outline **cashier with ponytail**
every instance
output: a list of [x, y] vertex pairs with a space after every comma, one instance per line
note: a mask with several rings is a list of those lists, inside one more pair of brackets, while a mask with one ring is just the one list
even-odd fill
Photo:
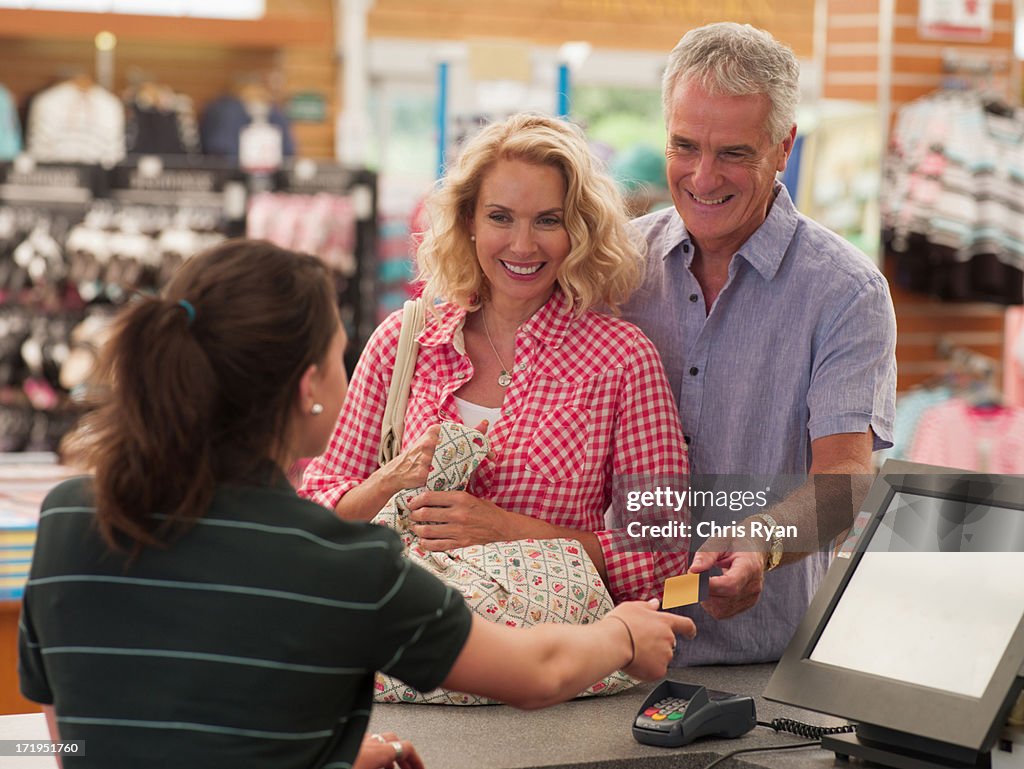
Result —
[[161, 297], [141, 298], [125, 307], [103, 356], [95, 404], [71, 446], [94, 475], [64, 482], [45, 498], [19, 629], [19, 671], [22, 694], [43, 706], [54, 740], [86, 740], [86, 755], [66, 759], [68, 766], [138, 769], [170, 765], [198, 769], [335, 767], [421, 769], [417, 748], [393, 733], [366, 735], [375, 670], [385, 671], [424, 691], [442, 685], [535, 708], [566, 699], [622, 665], [641, 679], [664, 675], [677, 634], [692, 635], [692, 623], [636, 602], [619, 606], [607, 619], [590, 626], [542, 626], [519, 631], [472, 618], [458, 594], [402, 558], [399, 537], [382, 527], [342, 521], [329, 510], [297, 496], [284, 474], [297, 458], [320, 453], [332, 432], [347, 386], [342, 360], [346, 343], [327, 270], [319, 260], [258, 241], [229, 241], [188, 260]]

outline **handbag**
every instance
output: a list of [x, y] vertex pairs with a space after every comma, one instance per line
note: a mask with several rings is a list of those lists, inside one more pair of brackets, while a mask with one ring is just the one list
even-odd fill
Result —
[[[489, 442], [482, 433], [458, 423], [443, 422], [428, 481], [424, 487], [397, 492], [372, 521], [398, 532], [408, 559], [460, 593], [471, 611], [493, 622], [512, 627], [529, 627], [546, 622], [585, 624], [596, 622], [614, 607], [611, 598], [595, 566], [578, 541], [565, 538], [496, 542], [439, 552], [425, 551], [410, 525], [408, 501], [424, 490], [465, 490], [472, 474], [488, 453]], [[380, 703], [404, 703], [458, 705], [496, 704], [496, 700], [441, 688], [421, 693], [392, 676], [377, 672], [373, 700]], [[604, 696], [627, 690], [639, 682], [619, 670], [589, 687], [577, 696]]]
[[407, 300], [404, 304], [402, 322], [398, 343], [395, 362], [383, 417], [379, 453], [379, 463], [382, 467], [400, 453], [404, 431], [405, 416], [411, 384], [417, 360], [419, 345], [416, 338], [424, 326], [425, 311], [423, 297]]

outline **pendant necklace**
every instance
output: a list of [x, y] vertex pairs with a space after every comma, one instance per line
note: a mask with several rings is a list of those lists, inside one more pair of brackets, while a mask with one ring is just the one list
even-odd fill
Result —
[[497, 378], [497, 382], [502, 387], [508, 387], [512, 380], [507, 368], [498, 354], [495, 346], [492, 341], [486, 321], [486, 317], [483, 309], [481, 307], [481, 317], [487, 339], [492, 350], [502, 369]]

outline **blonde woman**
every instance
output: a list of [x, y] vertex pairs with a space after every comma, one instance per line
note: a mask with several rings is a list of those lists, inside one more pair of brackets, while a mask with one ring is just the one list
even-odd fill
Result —
[[484, 425], [493, 449], [464, 491], [428, 491], [412, 501], [412, 519], [423, 548], [441, 551], [475, 544], [531, 538], [578, 539], [617, 601], [658, 596], [664, 578], [685, 571], [686, 554], [641, 552], [621, 531], [605, 528], [604, 514], [612, 500], [612, 477], [635, 478], [686, 474], [687, 458], [679, 417], [659, 356], [650, 341], [632, 324], [594, 311], [597, 306], [615, 309], [628, 298], [642, 277], [642, 261], [615, 184], [593, 160], [582, 132], [569, 122], [523, 113], [487, 127], [467, 144], [459, 159], [426, 203], [431, 223], [417, 254], [426, 297], [435, 303], [418, 338], [420, 346], [406, 416], [402, 453], [384, 467], [376, 467], [381, 426], [402, 320], [401, 311], [390, 316], [372, 335], [353, 376], [352, 387], [327, 451], [308, 466], [301, 493], [351, 519], [370, 519], [399, 490], [425, 484], [441, 420]]

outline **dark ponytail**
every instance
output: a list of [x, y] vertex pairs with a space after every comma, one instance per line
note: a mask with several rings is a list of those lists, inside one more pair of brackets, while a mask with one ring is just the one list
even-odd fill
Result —
[[159, 546], [185, 531], [205, 513], [217, 483], [267, 481], [284, 454], [289, 415], [302, 374], [310, 365], [322, 363], [339, 324], [334, 293], [326, 268], [316, 257], [297, 254], [262, 241], [232, 240], [189, 259], [176, 274], [163, 296], [138, 299], [123, 311], [101, 358], [97, 406], [83, 421], [71, 446], [94, 473], [97, 519], [102, 536], [113, 548]]

